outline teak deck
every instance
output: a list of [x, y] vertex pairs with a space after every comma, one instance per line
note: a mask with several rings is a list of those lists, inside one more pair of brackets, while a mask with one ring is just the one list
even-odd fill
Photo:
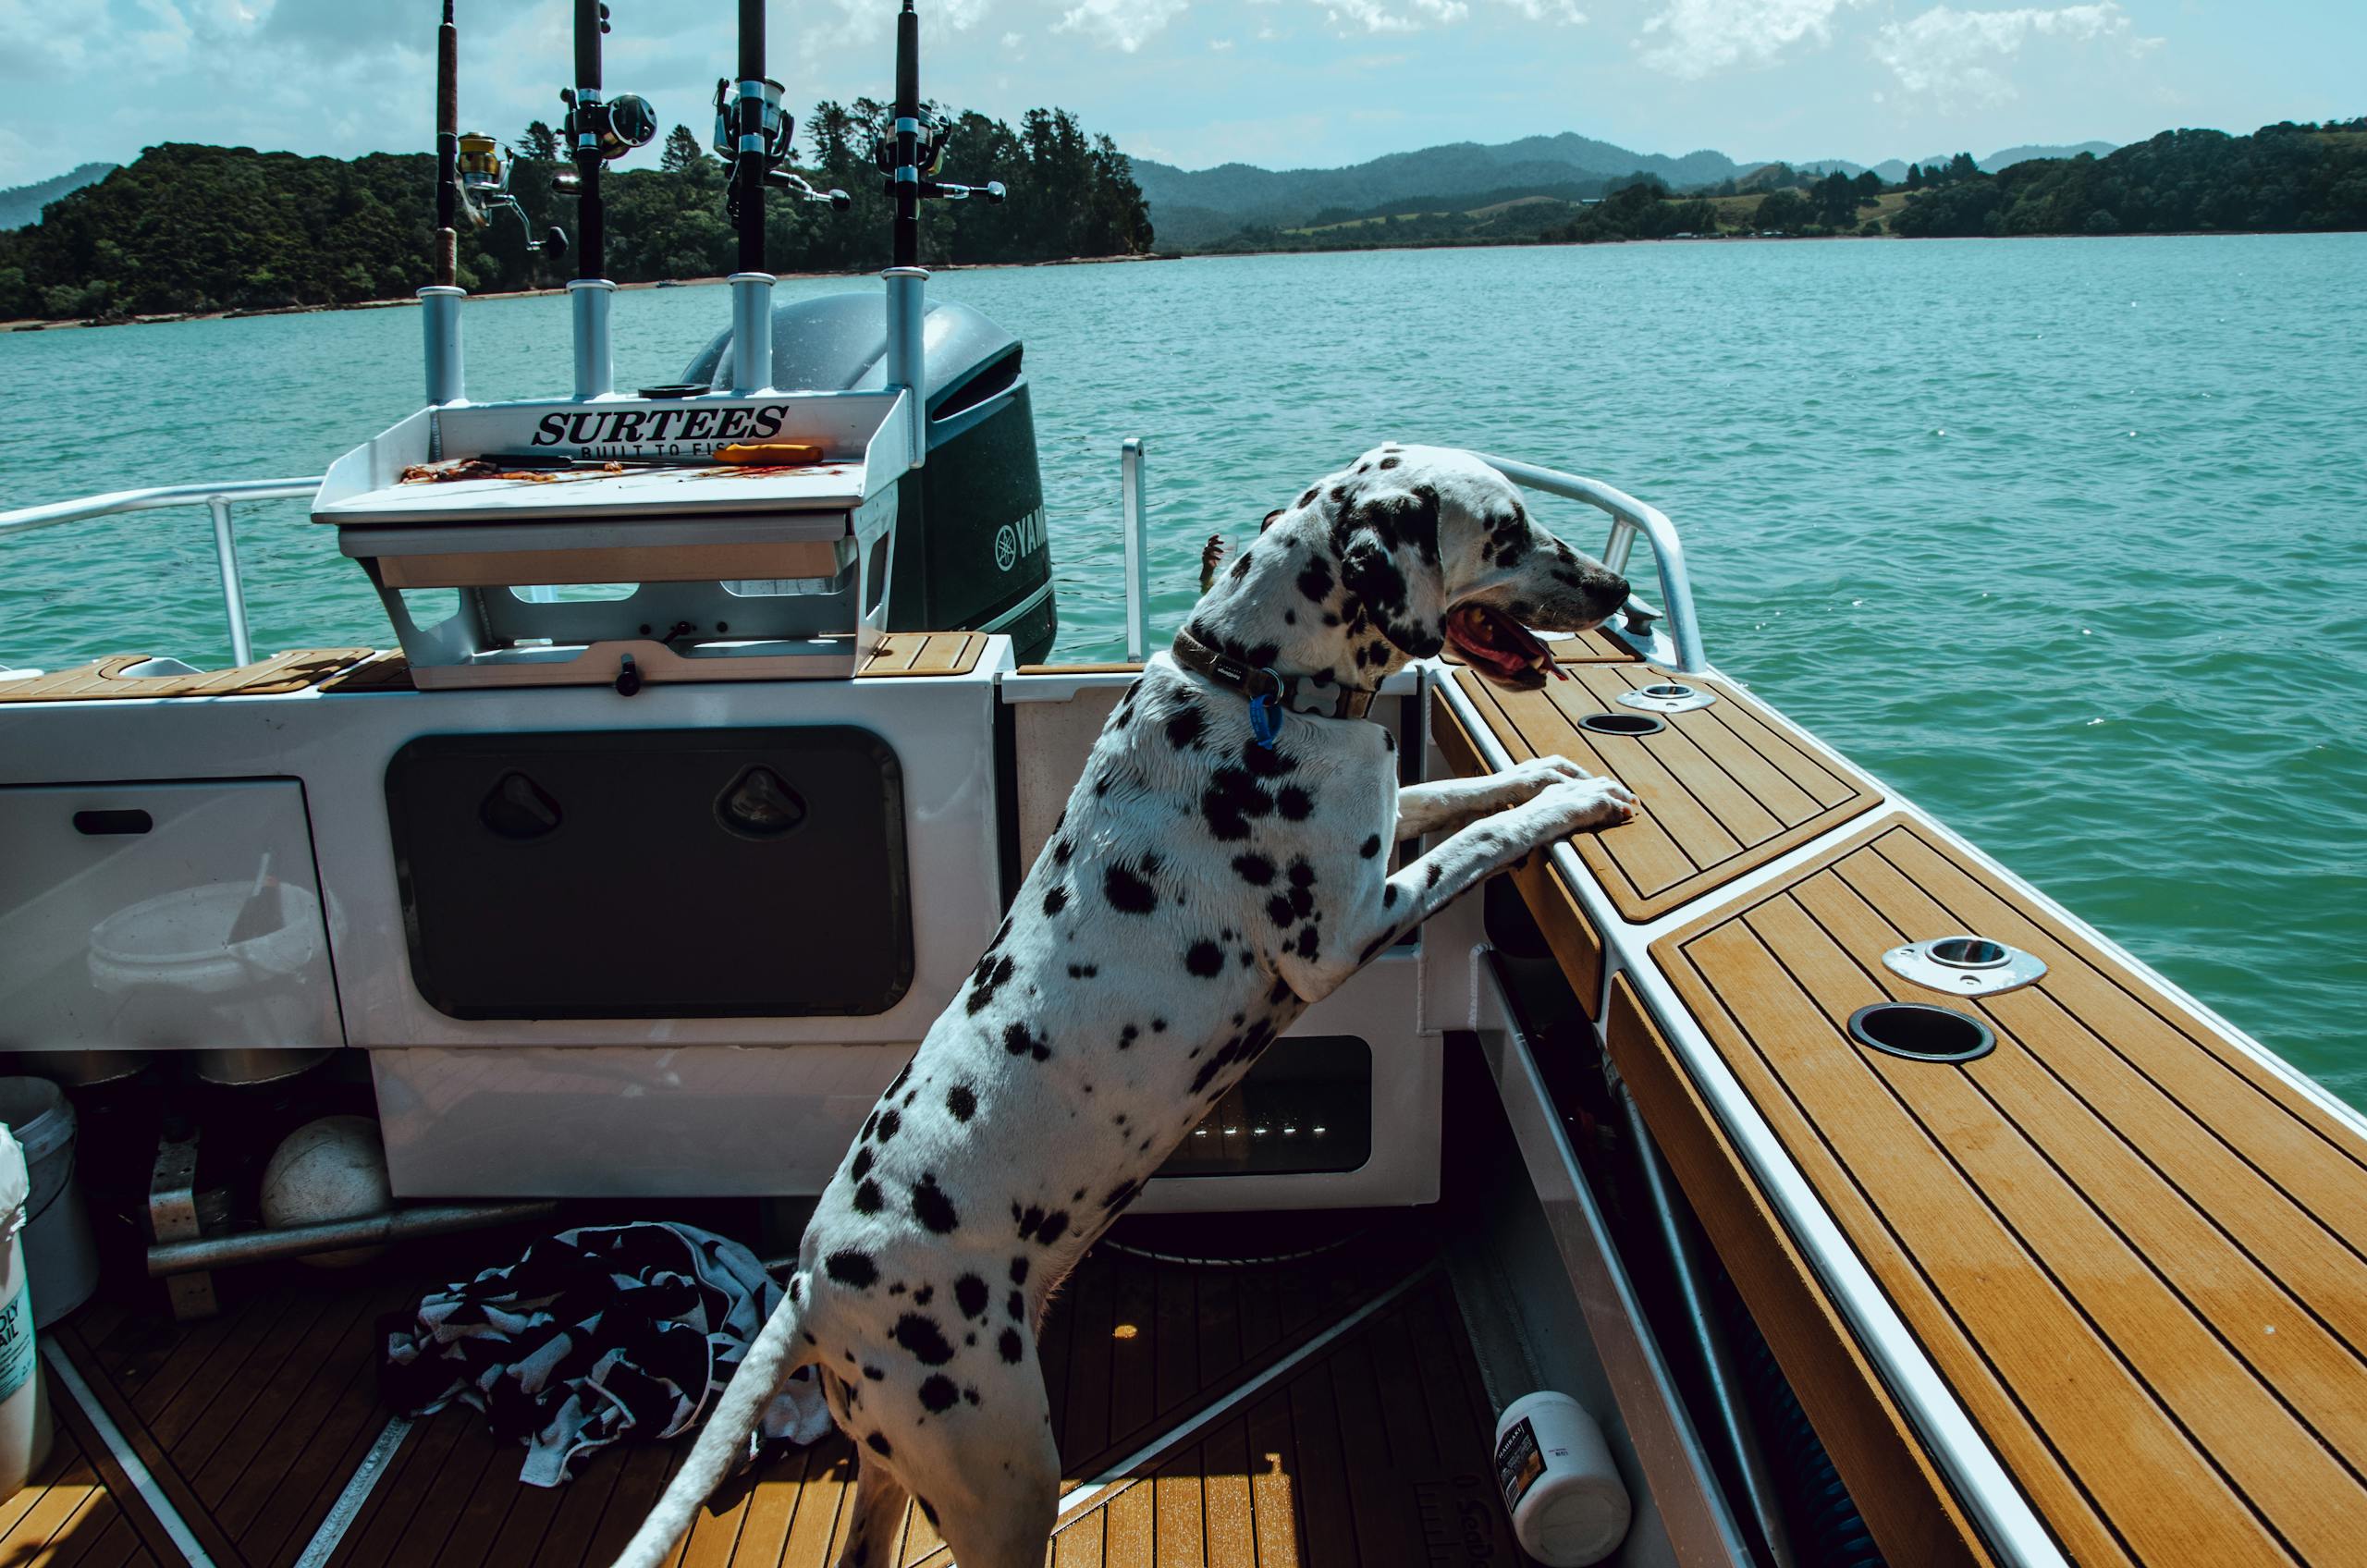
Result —
[[[2026, 902], [1914, 821], [1894, 818], [1869, 826], [1779, 883], [1654, 943], [1654, 959], [2048, 1529], [2077, 1563], [2329, 1563], [2367, 1561], [2367, 1142], [2117, 962]], [[1981, 1000], [1944, 998], [1892, 974], [1879, 955], [1902, 942], [1970, 931], [2032, 951], [2051, 967], [2036, 985]], [[1961, 1065], [1904, 1060], [1858, 1046], [1846, 1032], [1854, 1010], [1880, 1000], [1953, 1001], [1995, 1032], [1994, 1052]]]
[[1782, 719], [1723, 680], [1686, 677], [1719, 699], [1705, 708], [1661, 716], [1667, 728], [1642, 737], [1602, 735], [1580, 729], [1576, 720], [1596, 713], [1634, 714], [1617, 702], [1620, 694], [1667, 679], [1646, 665], [1597, 663], [1564, 665], [1568, 677], [1532, 692], [1504, 692], [1468, 669], [1452, 678], [1515, 762], [1539, 755], [1564, 754], [1589, 770], [1615, 778], [1636, 792], [1643, 808], [1632, 823], [1576, 838], [1576, 849], [1625, 920], [1641, 923], [1664, 914], [1872, 808], [1881, 797], [1871, 783], [1807, 743]]
[[[1394, 1241], [1376, 1241], [1282, 1266], [1193, 1268], [1097, 1249], [1065, 1288], [1046, 1325], [1042, 1348], [1056, 1428], [1073, 1497], [1046, 1555], [1051, 1568], [1277, 1568], [1290, 1564], [1522, 1563], [1490, 1488], [1491, 1414], [1446, 1276]], [[275, 1287], [192, 1327], [99, 1305], [51, 1330], [201, 1548], [219, 1568], [293, 1568], [388, 1420], [374, 1393], [374, 1318], [416, 1295], [416, 1283], [352, 1287], [289, 1270]], [[519, 1484], [520, 1448], [493, 1442], [476, 1412], [456, 1406], [411, 1426], [333, 1550], [313, 1560], [333, 1568], [601, 1568], [638, 1523], [688, 1446], [623, 1444], [581, 1462], [575, 1481], [550, 1490]], [[677, 1568], [829, 1568], [850, 1521], [854, 1455], [836, 1434], [770, 1462], [719, 1493], [672, 1560]], [[43, 1481], [3, 1506], [6, 1568], [104, 1568], [183, 1560], [122, 1476], [92, 1469], [77, 1416]], [[909, 1508], [894, 1563], [947, 1568], [950, 1560], [924, 1518]]]

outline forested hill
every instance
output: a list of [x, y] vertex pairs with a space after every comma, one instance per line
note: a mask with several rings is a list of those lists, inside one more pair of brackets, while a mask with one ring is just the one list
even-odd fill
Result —
[[[164, 144], [104, 179], [51, 203], [40, 225], [0, 236], [0, 317], [125, 319], [136, 315], [347, 303], [408, 296], [430, 277], [435, 166], [429, 154], [372, 154], [350, 160], [187, 144]], [[961, 114], [945, 164], [948, 178], [1007, 183], [1009, 201], [930, 203], [924, 224], [925, 262], [982, 263], [1147, 253], [1154, 239], [1145, 202], [1123, 157], [1105, 136], [1089, 136], [1066, 111], [1029, 110], [1017, 129], [975, 114]], [[678, 126], [661, 168], [606, 174], [607, 274], [620, 283], [717, 276], [734, 270], [737, 239], [723, 212], [725, 168]], [[850, 105], [824, 103], [797, 129], [804, 169], [816, 186], [844, 188], [854, 199], [848, 212], [774, 195], [766, 204], [769, 261], [778, 271], [864, 270], [887, 264], [890, 238], [887, 198], [868, 153], [887, 106], [862, 99]], [[489, 227], [461, 231], [460, 281], [476, 293], [555, 284], [573, 275], [571, 263], [531, 257], [514, 214], [496, 214]], [[574, 202], [550, 190], [558, 163], [521, 156], [510, 180], [534, 225], [574, 228]], [[537, 123], [520, 144], [548, 152], [549, 129]]]
[[61, 176], [22, 186], [0, 190], [0, 229], [17, 229], [39, 221], [43, 206], [82, 187], [98, 181], [119, 165], [108, 163], [97, 162], [83, 164]]

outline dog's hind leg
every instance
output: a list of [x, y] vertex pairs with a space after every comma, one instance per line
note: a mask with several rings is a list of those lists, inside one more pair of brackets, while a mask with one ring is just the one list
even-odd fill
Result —
[[1041, 1568], [1058, 1510], [1061, 1462], [1049, 1422], [1044, 1387], [1031, 1366], [1024, 1376], [997, 1378], [984, 1388], [982, 1406], [897, 1436], [897, 1463], [949, 1547], [958, 1568]]
[[1556, 783], [1565, 780], [1583, 780], [1591, 777], [1583, 767], [1564, 757], [1555, 755], [1529, 759], [1497, 773], [1478, 778], [1442, 780], [1402, 787], [1398, 791], [1394, 837], [1399, 842], [1433, 833], [1453, 831], [1483, 817], [1527, 802]]
[[874, 1455], [858, 1446], [858, 1470], [852, 1525], [835, 1568], [893, 1568], [894, 1554], [910, 1493], [904, 1485]]

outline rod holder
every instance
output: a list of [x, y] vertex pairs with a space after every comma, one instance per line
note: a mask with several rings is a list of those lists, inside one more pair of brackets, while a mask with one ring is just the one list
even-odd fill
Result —
[[434, 407], [465, 401], [464, 369], [460, 308], [467, 291], [455, 286], [425, 286], [417, 292], [423, 307], [426, 402]]
[[732, 390], [739, 395], [751, 395], [769, 389], [772, 384], [772, 294], [777, 278], [766, 272], [733, 273], [727, 280], [731, 289], [732, 325]]
[[926, 446], [925, 325], [927, 269], [916, 266], [895, 266], [885, 270], [888, 331], [885, 378], [887, 385], [907, 392], [911, 445], [910, 466], [915, 470], [925, 465]]
[[1122, 444], [1121, 469], [1125, 578], [1125, 658], [1140, 663], [1148, 655], [1148, 601], [1147, 511], [1145, 493], [1144, 444], [1140, 437], [1128, 437]]
[[603, 278], [577, 278], [567, 284], [571, 302], [575, 390], [577, 398], [592, 398], [608, 395], [613, 389], [613, 352], [609, 313], [616, 283]]

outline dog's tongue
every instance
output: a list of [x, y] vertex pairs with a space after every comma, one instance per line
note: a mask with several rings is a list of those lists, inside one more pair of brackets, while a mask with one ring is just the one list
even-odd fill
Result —
[[1481, 606], [1463, 606], [1451, 612], [1445, 628], [1448, 638], [1467, 660], [1509, 678], [1516, 678], [1534, 668], [1543, 650], [1523, 629]]

